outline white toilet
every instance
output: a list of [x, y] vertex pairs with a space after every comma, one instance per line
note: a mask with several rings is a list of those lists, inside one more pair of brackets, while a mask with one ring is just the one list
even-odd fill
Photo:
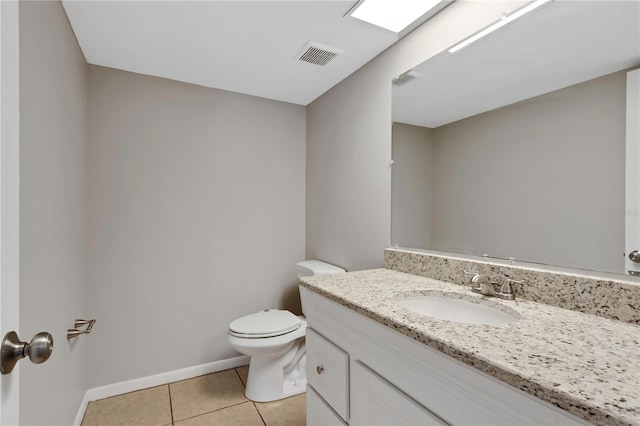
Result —
[[[299, 317], [288, 311], [273, 309], [263, 311], [243, 317], [231, 322], [229, 326], [228, 341], [237, 351], [251, 357], [245, 394], [248, 399], [260, 402], [273, 401], [304, 392], [306, 388], [306, 374], [305, 369], [306, 353], [305, 344], [306, 322], [303, 316]], [[344, 269], [316, 260], [297, 262], [296, 267], [298, 277], [338, 273], [344, 273]]]

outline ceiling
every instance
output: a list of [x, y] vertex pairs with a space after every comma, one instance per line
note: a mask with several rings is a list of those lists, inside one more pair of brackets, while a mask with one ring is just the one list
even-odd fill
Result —
[[[398, 40], [397, 34], [344, 15], [355, 4], [356, 0], [292, 1], [253, 0], [249, 1], [77, 1], [67, 0], [62, 3], [88, 63], [303, 105], [308, 104]], [[344, 51], [324, 67], [294, 60], [296, 55], [309, 40]]]
[[445, 51], [413, 69], [423, 76], [393, 88], [393, 121], [433, 128], [465, 118], [640, 64], [640, 1], [560, 1], [556, 0], [547, 4], [461, 50], [453, 54]]

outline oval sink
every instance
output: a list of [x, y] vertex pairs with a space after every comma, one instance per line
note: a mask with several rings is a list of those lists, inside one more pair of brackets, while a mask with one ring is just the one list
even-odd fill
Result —
[[[418, 313], [431, 317], [460, 323], [473, 324], [506, 324], [518, 321], [519, 315], [515, 311], [511, 314], [499, 309], [468, 301], [444, 296], [415, 296], [396, 300], [396, 303], [405, 308]], [[505, 310], [512, 310], [505, 307]]]

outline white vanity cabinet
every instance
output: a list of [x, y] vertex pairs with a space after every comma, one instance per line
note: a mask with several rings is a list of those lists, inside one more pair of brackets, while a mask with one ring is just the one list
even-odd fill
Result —
[[350, 424], [359, 426], [390, 425], [421, 425], [432, 426], [447, 425], [444, 421], [420, 405], [390, 383], [356, 360], [352, 365], [350, 378], [351, 386], [351, 409]]
[[348, 367], [348, 354], [311, 329], [307, 329], [306, 338], [306, 342], [307, 358], [306, 363], [308, 382], [317, 392], [336, 412], [340, 417], [346, 420], [348, 417], [348, 388], [349, 384]]
[[388, 425], [392, 424], [425, 425], [584, 425], [589, 423], [481, 372], [303, 287], [300, 290], [308, 325], [307, 336], [307, 424]]
[[307, 426], [326, 426], [330, 425], [341, 426], [345, 426], [346, 424], [318, 394], [311, 385], [307, 385], [306, 402]]

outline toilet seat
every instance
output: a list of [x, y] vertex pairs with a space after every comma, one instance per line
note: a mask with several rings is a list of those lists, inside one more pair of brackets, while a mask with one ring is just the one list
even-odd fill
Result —
[[302, 322], [299, 318], [289, 311], [283, 310], [272, 309], [245, 316], [238, 319], [230, 323], [229, 328], [229, 334], [236, 337], [245, 338], [266, 338], [284, 335], [293, 332], [301, 327]]

